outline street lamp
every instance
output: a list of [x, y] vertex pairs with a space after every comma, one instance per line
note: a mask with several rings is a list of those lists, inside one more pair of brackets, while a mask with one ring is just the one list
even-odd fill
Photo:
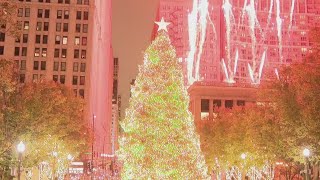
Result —
[[243, 161], [243, 165], [241, 175], [243, 176], [242, 179], [245, 179], [246, 175], [245, 166], [245, 160], [247, 155], [244, 153], [242, 153], [241, 156], [240, 156]]
[[17, 145], [18, 157], [18, 180], [20, 180], [21, 172], [22, 155], [22, 154], [25, 150], [25, 145], [22, 141]]
[[54, 151], [52, 153], [54, 159], [53, 160], [53, 166], [52, 179], [54, 180], [56, 175], [55, 170], [56, 172], [56, 159], [58, 155], [58, 152]]
[[246, 155], [247, 154], [243, 153], [242, 152], [241, 157], [244, 161], [246, 157]]
[[305, 180], [309, 180], [309, 176], [308, 169], [309, 171], [308, 163], [309, 165], [308, 159], [310, 155], [310, 150], [306, 148], [303, 150], [303, 155], [305, 158]]

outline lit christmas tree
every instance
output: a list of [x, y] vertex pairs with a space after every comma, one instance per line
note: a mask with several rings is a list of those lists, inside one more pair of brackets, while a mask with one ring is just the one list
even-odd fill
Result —
[[177, 60], [175, 51], [166, 32], [167, 23], [162, 20], [158, 24], [159, 28], [157, 37], [148, 48], [145, 53], [144, 64], [139, 67], [139, 73], [136, 79], [135, 84], [132, 88], [132, 96], [130, 100], [129, 107], [126, 112], [126, 117], [121, 123], [124, 132], [120, 142], [119, 159], [123, 162], [123, 166], [121, 174], [122, 179], [208, 179], [207, 170], [203, 156], [200, 149], [200, 144], [199, 137], [195, 132], [195, 127], [191, 113], [188, 111], [189, 99], [186, 89], [183, 84], [183, 78], [182, 69]]

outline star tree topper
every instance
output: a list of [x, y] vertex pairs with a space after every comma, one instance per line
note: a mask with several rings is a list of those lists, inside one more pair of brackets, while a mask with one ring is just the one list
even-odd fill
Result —
[[155, 22], [159, 27], [158, 28], [158, 32], [162, 30], [167, 31], [165, 32], [169, 32], [167, 30], [167, 27], [170, 23], [164, 21], [164, 18], [162, 17], [160, 22]]

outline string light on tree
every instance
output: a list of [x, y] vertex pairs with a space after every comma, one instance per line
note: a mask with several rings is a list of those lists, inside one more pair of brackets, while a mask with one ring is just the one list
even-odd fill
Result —
[[189, 104], [189, 97], [183, 83], [183, 72], [167, 33], [167, 24], [162, 18], [160, 22], [156, 22], [159, 26], [158, 35], [145, 52], [144, 64], [139, 67], [139, 72], [134, 85], [131, 90], [132, 96], [129, 102], [129, 107], [126, 112], [126, 117], [121, 123], [124, 132], [120, 140], [119, 160], [123, 161], [123, 166], [121, 174], [122, 179], [210, 179], [207, 174], [207, 168], [202, 154], [200, 148], [199, 136], [196, 134], [194, 122], [191, 114], [188, 110]]

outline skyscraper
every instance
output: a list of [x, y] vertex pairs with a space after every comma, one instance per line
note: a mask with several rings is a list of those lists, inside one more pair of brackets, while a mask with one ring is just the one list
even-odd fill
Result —
[[319, 21], [320, 17], [320, 4], [315, 0], [304, 0], [300, 1], [284, 0], [264, 0], [258, 1], [236, 0], [160, 0], [157, 18], [163, 17], [167, 21], [171, 23], [169, 26], [169, 33], [172, 43], [176, 48], [178, 57], [183, 62], [187, 84], [191, 85], [195, 81], [199, 81], [207, 83], [217, 82], [238, 83], [248, 83], [259, 84], [261, 80], [265, 79], [267, 75], [276, 75], [277, 68], [282, 65], [300, 61], [305, 57], [312, 42], [309, 38], [309, 31], [314, 27], [320, 27]]
[[212, 119], [214, 110], [219, 107], [230, 108], [237, 105], [255, 103], [255, 88], [260, 82], [270, 78], [276, 78], [279, 66], [301, 61], [305, 58], [312, 44], [309, 34], [310, 30], [315, 27], [320, 27], [320, 5], [317, 0], [304, 0], [300, 1], [284, 0], [264, 0], [258, 1], [242, 0], [160, 0], [157, 17], [157, 21], [162, 17], [170, 23], [168, 32], [172, 42], [176, 49], [177, 55], [182, 64], [185, 78], [185, 84], [189, 86], [190, 102], [190, 110], [194, 115], [196, 120], [208, 117]]
[[0, 58], [12, 59], [16, 61], [20, 71], [20, 82], [23, 83], [35, 81], [41, 79], [50, 81], [52, 80], [70, 87], [74, 90], [75, 95], [83, 97], [87, 103], [84, 116], [88, 122], [88, 125], [94, 133], [93, 153], [92, 158], [99, 158], [102, 153], [111, 153], [111, 113], [112, 91], [112, 80], [113, 62], [111, 50], [111, 0], [16, 0], [18, 6], [17, 13], [17, 21], [20, 21], [22, 25], [22, 33], [20, 38], [16, 39], [6, 34], [1, 34], [0, 43]]

